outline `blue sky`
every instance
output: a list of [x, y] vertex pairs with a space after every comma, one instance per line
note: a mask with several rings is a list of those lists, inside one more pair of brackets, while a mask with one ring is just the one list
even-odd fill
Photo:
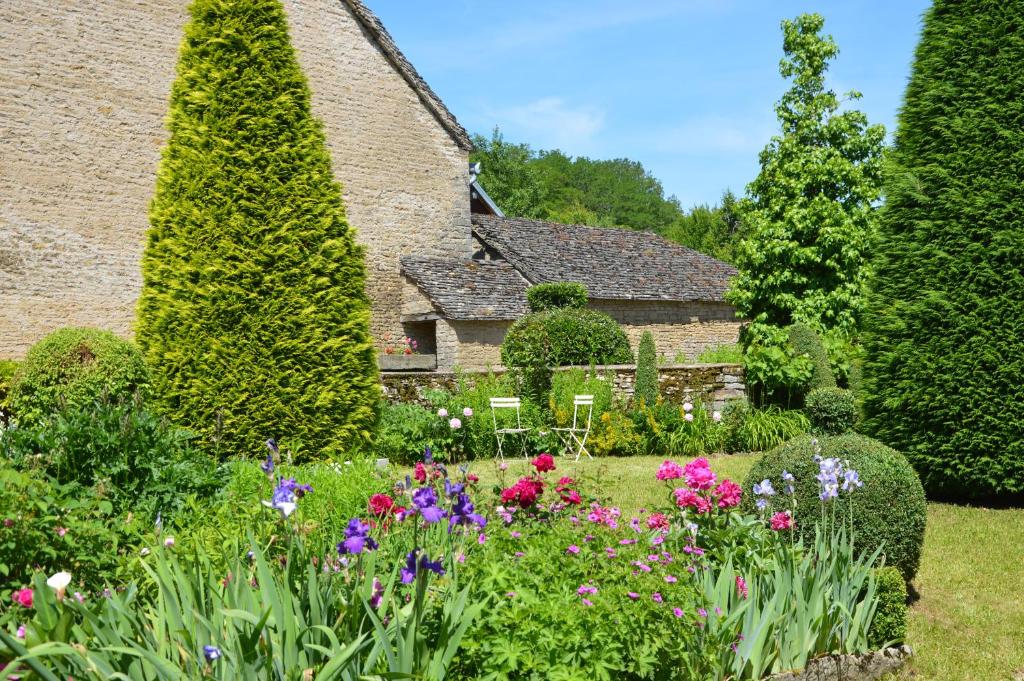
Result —
[[830, 69], [830, 85], [839, 92], [857, 88], [864, 96], [856, 105], [891, 132], [905, 85], [927, 0], [845, 0], [841, 1], [757, 0], [366, 0], [390, 31], [402, 50], [469, 131], [486, 134], [497, 124], [507, 140], [598, 158], [627, 157], [642, 162], [684, 206], [716, 202], [726, 187], [740, 193], [758, 171], [757, 155], [776, 129], [773, 106], [786, 87], [777, 69], [781, 53], [780, 19], [815, 10], [825, 16], [825, 30], [836, 38], [841, 53]]

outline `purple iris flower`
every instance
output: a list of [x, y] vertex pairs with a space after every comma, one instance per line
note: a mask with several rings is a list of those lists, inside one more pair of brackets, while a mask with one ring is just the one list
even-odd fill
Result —
[[278, 489], [285, 489], [291, 492], [296, 497], [300, 499], [307, 493], [313, 492], [313, 488], [307, 484], [300, 484], [293, 478], [281, 478], [279, 484]]
[[464, 483], [451, 483], [447, 477], [444, 482], [445, 495], [450, 498], [462, 493], [464, 490]]
[[844, 481], [841, 488], [845, 491], [850, 491], [853, 489], [858, 488], [863, 486], [863, 482], [860, 480], [858, 472], [855, 470], [847, 470], [844, 475]]
[[260, 464], [260, 468], [267, 476], [272, 478], [275, 468], [273, 457], [273, 453], [269, 452], [264, 462]]
[[368, 551], [376, 550], [378, 546], [377, 542], [369, 536], [371, 527], [357, 518], [352, 518], [349, 523], [345, 531], [345, 540], [337, 545], [339, 555], [363, 553], [364, 549]]
[[424, 461], [428, 464], [433, 463], [433, 459], [432, 452], [429, 446], [426, 446], [424, 453]]
[[406, 566], [400, 570], [401, 583], [408, 584], [413, 581], [418, 573], [425, 570], [433, 572], [439, 576], [443, 576], [445, 572], [440, 561], [430, 561], [428, 557], [425, 553], [420, 556], [417, 562], [417, 551], [415, 550], [407, 554], [406, 562]]
[[482, 516], [474, 512], [474, 506], [467, 494], [463, 493], [459, 493], [454, 500], [449, 521], [449, 532], [456, 525], [463, 525], [474, 524], [482, 528], [486, 526], [486, 519]]
[[432, 488], [424, 487], [415, 490], [412, 494], [413, 505], [427, 523], [436, 523], [445, 517], [445, 512], [436, 505], [438, 500], [435, 492]]
[[369, 601], [370, 606], [375, 609], [379, 608], [382, 602], [384, 593], [384, 588], [379, 579], [375, 575], [372, 585], [372, 592]]
[[222, 655], [221, 651], [218, 647], [210, 645], [205, 645], [203, 649], [204, 656], [208, 662], [212, 663], [221, 657]]
[[265, 443], [268, 448], [271, 452], [271, 453], [275, 455], [279, 454], [279, 448], [277, 443], [274, 438], [270, 438]]

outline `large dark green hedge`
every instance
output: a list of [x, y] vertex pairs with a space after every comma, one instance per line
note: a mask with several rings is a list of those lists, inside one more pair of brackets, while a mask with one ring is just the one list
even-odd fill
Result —
[[55, 331], [32, 346], [11, 380], [8, 398], [10, 412], [17, 423], [24, 426], [41, 423], [60, 410], [87, 407], [100, 398], [121, 401], [146, 392], [151, 377], [139, 349], [132, 343], [104, 330], [89, 328], [68, 327]]
[[907, 454], [931, 494], [972, 498], [1024, 493], [1024, 190], [1024, 15], [1024, 3], [987, 0], [968, 2], [937, 0], [927, 14], [900, 116], [887, 179], [874, 291], [865, 320], [865, 430]]
[[[830, 518], [833, 510], [839, 522], [848, 523], [852, 513], [855, 542], [869, 552], [881, 545], [886, 564], [898, 568], [908, 582], [913, 578], [919, 566], [924, 537], [927, 507], [923, 488], [917, 475], [904, 456], [876, 440], [852, 433], [839, 436], [818, 438], [822, 456], [839, 458], [845, 466], [858, 472], [865, 486], [852, 492], [841, 492], [839, 499], [827, 502], [826, 517]], [[770, 512], [790, 509], [792, 499], [784, 494], [783, 470], [795, 476], [796, 530], [809, 542], [814, 540], [815, 525], [822, 519], [821, 487], [816, 477], [820, 469], [815, 459], [814, 437], [804, 435], [793, 439], [772, 450], [753, 466], [746, 479], [744, 489], [751, 490], [754, 484], [769, 479], [777, 493], [771, 500]], [[754, 494], [745, 494], [742, 504], [745, 510], [754, 512]]]
[[154, 372], [154, 387], [163, 408], [174, 420], [221, 444], [221, 453], [258, 452], [269, 436], [300, 447], [306, 456], [349, 447], [366, 440], [374, 429], [379, 392], [375, 357], [369, 333], [369, 302], [364, 290], [365, 264], [343, 210], [341, 187], [334, 181], [321, 124], [311, 116], [309, 91], [289, 39], [281, 0], [194, 0], [181, 51], [178, 75], [171, 92], [170, 139], [159, 169], [143, 263], [144, 285], [139, 305], [138, 340]]

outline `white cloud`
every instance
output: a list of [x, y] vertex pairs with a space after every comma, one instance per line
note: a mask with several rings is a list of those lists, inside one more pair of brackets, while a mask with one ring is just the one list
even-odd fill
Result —
[[678, 124], [655, 132], [649, 144], [664, 151], [688, 155], [722, 154], [729, 155], [738, 155], [755, 154], [763, 149], [775, 132], [774, 119], [760, 120], [711, 115], [696, 117], [684, 120]]
[[574, 154], [584, 153], [591, 147], [595, 137], [604, 127], [604, 111], [589, 105], [573, 106], [559, 97], [545, 97], [523, 104], [497, 109], [486, 107], [482, 117], [495, 123], [510, 141], [526, 140], [536, 149], [560, 148]]

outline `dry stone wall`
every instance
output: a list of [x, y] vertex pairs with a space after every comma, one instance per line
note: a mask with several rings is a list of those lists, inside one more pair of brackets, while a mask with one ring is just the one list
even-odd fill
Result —
[[741, 322], [737, 318], [733, 307], [723, 303], [623, 300], [591, 300], [590, 307], [609, 314], [622, 326], [634, 350], [638, 347], [641, 336], [647, 331], [651, 332], [658, 355], [672, 361], [681, 355], [688, 360], [693, 360], [705, 350], [723, 345], [735, 344], [738, 340]]
[[[89, 2], [20, 1], [0, 3], [0, 272], [0, 358], [21, 357], [32, 343], [61, 325], [90, 325], [130, 336], [141, 282], [139, 266], [160, 151], [166, 139], [164, 121], [187, 13], [187, 0], [93, 0]], [[336, 178], [342, 183], [349, 219], [366, 251], [374, 337], [401, 336], [399, 257], [404, 254], [464, 257], [470, 250], [467, 152], [458, 146], [365, 32], [342, 0], [285, 0], [293, 43], [312, 90], [314, 114], [323, 121]]]
[[[746, 392], [742, 366], [733, 364], [696, 364], [659, 367], [659, 389], [662, 396], [671, 402], [681, 403], [687, 398], [699, 398], [713, 409], [721, 409], [729, 400], [745, 398]], [[460, 376], [472, 383], [475, 376], [482, 376], [491, 373], [499, 375], [505, 372], [501, 368], [490, 371], [386, 372], [382, 373], [382, 389], [385, 399], [392, 403], [407, 402], [428, 405], [424, 395], [430, 390], [454, 390]], [[613, 394], [625, 398], [632, 395], [635, 382], [636, 365], [609, 365], [596, 367], [597, 372], [612, 382]], [[555, 371], [566, 371], [570, 369], [562, 367]]]

